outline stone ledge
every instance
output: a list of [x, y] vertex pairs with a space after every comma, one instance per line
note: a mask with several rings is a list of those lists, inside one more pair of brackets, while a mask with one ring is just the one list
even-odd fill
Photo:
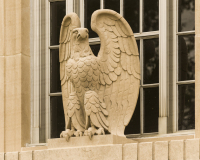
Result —
[[118, 144], [134, 143], [138, 143], [136, 141], [129, 139], [128, 139], [125, 137], [118, 136], [114, 135], [99, 135], [97, 136], [93, 136], [91, 140], [90, 140], [88, 136], [78, 137], [71, 137], [68, 143], [65, 139], [66, 138], [49, 139], [48, 140], [48, 145], [47, 145], [49, 149], [51, 148], [55, 148], [72, 147], [89, 146], [103, 145]]
[[34, 146], [32, 147], [23, 147], [22, 146], [21, 151], [26, 151], [39, 150], [44, 150], [49, 148], [46, 146]]
[[[29, 151], [14, 152], [0, 153], [0, 160], [64, 160], [62, 159], [74, 160], [78, 159], [79, 160], [113, 160], [111, 159], [118, 160], [153, 160], [151, 159], [158, 160], [168, 160], [166, 159], [175, 160], [199, 160], [199, 139], [190, 139], [186, 140], [178, 140], [166, 141], [148, 142], [134, 143], [120, 144], [94, 145], [74, 147], [52, 148], [48, 149]], [[110, 143], [112, 142], [115, 143], [119, 143], [124, 137], [109, 136], [105, 136], [112, 139], [109, 142], [107, 138], [104, 140]], [[84, 137], [87, 138], [89, 137]]]
[[65, 160], [63, 159], [72, 160], [122, 160], [122, 145], [120, 144], [116, 144], [114, 145], [105, 145], [91, 146], [77, 147], [59, 148], [54, 149], [40, 150], [34, 151], [34, 160]]

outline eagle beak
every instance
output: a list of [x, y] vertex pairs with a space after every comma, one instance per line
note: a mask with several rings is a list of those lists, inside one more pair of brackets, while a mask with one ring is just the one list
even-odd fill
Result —
[[77, 39], [80, 40], [78, 39], [82, 40], [88, 38], [88, 34], [87, 29], [83, 29], [79, 30], [79, 31], [77, 35]]
[[78, 40], [81, 36], [80, 33], [78, 33], [77, 38]]

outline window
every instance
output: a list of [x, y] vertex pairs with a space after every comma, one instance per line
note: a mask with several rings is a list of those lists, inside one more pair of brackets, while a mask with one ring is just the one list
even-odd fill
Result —
[[195, 106], [194, 101], [195, 95], [195, 49], [194, 42], [195, 38], [194, 31], [195, 30], [194, 13], [195, 1], [193, 0], [185, 1], [187, 0], [179, 0], [178, 3], [178, 28], [177, 32], [178, 46], [178, 70], [177, 82], [178, 102], [178, 130], [183, 130], [194, 129], [195, 127], [195, 109], [194, 111]]
[[[40, 22], [38, 30], [36, 29], [35, 39], [40, 38], [39, 43], [39, 55], [35, 55], [34, 64], [40, 68], [34, 69], [35, 77], [39, 79], [40, 84], [36, 85], [36, 79], [33, 80], [34, 86], [34, 92], [39, 93], [40, 97], [39, 101], [33, 100], [33, 116], [32, 135], [35, 143], [44, 142], [49, 138], [57, 138], [65, 128], [65, 123], [60, 82], [59, 45], [59, 38], [61, 22], [66, 13], [74, 11], [79, 15], [82, 27], [89, 28], [90, 46], [94, 54], [97, 55], [100, 48], [100, 40], [95, 32], [92, 31], [90, 25], [92, 13], [98, 9], [112, 9], [124, 16], [130, 25], [134, 33], [139, 50], [141, 66], [141, 87], [136, 109], [132, 118], [125, 130], [126, 137], [132, 137], [140, 135], [149, 135], [161, 133], [173, 133], [182, 130], [194, 129], [194, 88], [195, 84], [194, 69], [194, 0], [137, 0], [51, 0], [43, 2], [36, 0], [33, 4], [40, 6], [39, 19], [35, 19], [36, 22]], [[39, 95], [34, 94], [33, 98]]]
[[49, 48], [50, 54], [50, 65], [49, 67], [50, 71], [49, 75], [50, 83], [50, 91], [49, 95], [50, 101], [50, 137], [53, 138], [58, 138], [60, 135], [61, 131], [65, 130], [65, 122], [63, 106], [62, 101], [61, 85], [60, 76], [60, 72], [59, 51], [59, 42], [60, 30], [61, 24], [63, 19], [66, 14], [66, 2], [64, 1], [58, 1], [56, 2], [50, 2], [50, 44]]
[[32, 3], [32, 9], [33, 33], [33, 37], [32, 41], [33, 45], [32, 54], [32, 69], [33, 76], [32, 83], [32, 104], [31, 102], [32, 110], [32, 144], [45, 143], [50, 137], [55, 138], [59, 136], [61, 131], [65, 129], [65, 125], [64, 114], [62, 104], [62, 97], [60, 81], [59, 68], [59, 40], [60, 28], [62, 20], [66, 13], [66, 0], [52, 0], [47, 1], [33, 0]]

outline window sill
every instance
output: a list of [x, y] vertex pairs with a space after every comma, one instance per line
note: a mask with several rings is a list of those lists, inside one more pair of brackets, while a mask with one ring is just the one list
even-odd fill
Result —
[[126, 135], [126, 137], [131, 139], [140, 143], [141, 142], [147, 142], [164, 141], [179, 140], [194, 139], [195, 137], [195, 130], [188, 130], [186, 131], [179, 131], [175, 133], [163, 134], [161, 135], [157, 133], [146, 134], [140, 135]]
[[36, 144], [26, 144], [26, 147], [22, 147], [21, 150], [22, 151], [28, 151], [33, 150], [31, 151], [36, 150], [43, 150], [48, 149], [47, 144], [48, 143], [40, 143]]

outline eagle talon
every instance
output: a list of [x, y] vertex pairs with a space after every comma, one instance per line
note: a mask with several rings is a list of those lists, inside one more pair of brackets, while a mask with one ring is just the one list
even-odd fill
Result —
[[69, 142], [70, 137], [73, 136], [74, 132], [74, 130], [66, 129], [66, 131], [62, 131], [60, 135], [60, 138], [65, 138], [67, 142], [68, 140]]
[[90, 140], [91, 140], [94, 134], [93, 135], [92, 131], [89, 131], [88, 134]]
[[64, 138], [65, 138], [68, 143], [70, 138], [70, 137], [68, 133], [67, 133]]
[[84, 132], [84, 136], [88, 136], [88, 130], [85, 130]]
[[74, 134], [76, 137], [80, 137], [83, 136], [83, 132], [79, 130], [75, 131], [77, 132], [74, 132]]
[[105, 135], [105, 132], [103, 128], [100, 128], [95, 132], [99, 135]]

